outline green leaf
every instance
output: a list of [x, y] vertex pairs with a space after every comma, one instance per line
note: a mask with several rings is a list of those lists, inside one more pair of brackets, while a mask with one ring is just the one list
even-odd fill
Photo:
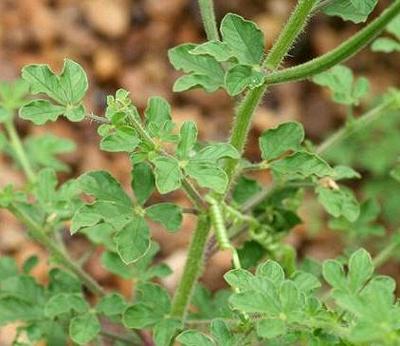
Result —
[[227, 43], [218, 41], [209, 41], [195, 47], [191, 52], [192, 54], [197, 55], [208, 55], [212, 57], [219, 62], [223, 62], [228, 60], [235, 56], [230, 47]]
[[154, 332], [154, 337], [155, 345], [158, 346], [170, 346], [173, 339], [176, 333], [179, 329], [181, 325], [180, 321], [171, 319], [165, 319], [155, 325]]
[[56, 105], [46, 100], [37, 99], [39, 100], [34, 100], [26, 104], [20, 109], [19, 116], [23, 119], [32, 121], [36, 125], [42, 125], [49, 121], [56, 121], [60, 115], [64, 114], [65, 110], [65, 106]]
[[321, 158], [315, 154], [309, 153], [310, 152], [300, 151], [288, 156], [281, 160], [274, 162], [270, 165], [275, 174], [286, 176], [293, 177], [297, 175], [303, 178], [306, 178], [311, 176], [324, 177], [333, 175], [334, 173], [333, 169]]
[[260, 244], [254, 240], [250, 240], [245, 242], [242, 247], [237, 249], [238, 254], [241, 265], [243, 269], [249, 269], [256, 266], [262, 258], [266, 255], [266, 251], [264, 247]]
[[78, 180], [79, 186], [83, 192], [94, 197], [99, 200], [110, 202], [121, 205], [126, 206], [131, 206], [132, 203], [129, 197], [122, 188], [119, 182], [109, 173], [105, 171], [94, 171], [83, 174]]
[[63, 69], [59, 75], [55, 74], [49, 67], [48, 65], [28, 65], [22, 69], [22, 78], [30, 83], [32, 93], [36, 94], [43, 93], [63, 105], [71, 105], [79, 103], [84, 96], [88, 88], [88, 82], [86, 74], [80, 65], [73, 61], [65, 58]]
[[71, 339], [75, 342], [80, 345], [86, 345], [91, 341], [96, 338], [96, 336], [101, 332], [101, 327], [96, 315], [90, 312], [86, 313], [73, 318], [70, 322], [69, 328], [69, 332]]
[[227, 158], [236, 159], [236, 160], [240, 159], [240, 155], [238, 151], [230, 144], [226, 143], [215, 143], [217, 144], [212, 144], [205, 147], [198, 152], [192, 160], [201, 161], [211, 161], [216, 162], [221, 159]]
[[8, 110], [1, 106], [0, 107], [0, 123], [4, 123], [5, 122], [13, 116], [12, 112], [8, 111]]
[[[140, 329], [155, 325], [165, 318], [163, 317], [168, 314], [171, 305], [169, 296], [165, 289], [158, 285], [151, 283], [147, 283], [143, 284], [140, 284], [137, 289], [137, 295], [135, 304], [126, 309], [123, 316], [123, 322], [125, 326], [129, 328]], [[157, 297], [157, 299], [153, 298]]]
[[264, 84], [265, 78], [265, 74], [256, 70], [250, 66], [246, 65], [236, 65], [228, 70], [225, 77], [225, 84], [227, 91], [229, 95], [234, 96], [238, 95], [247, 89], [253, 89], [260, 86]]
[[154, 221], [159, 223], [163, 225], [167, 230], [173, 232], [179, 230], [181, 226], [182, 222], [182, 209], [178, 205], [171, 203], [159, 203], [146, 208], [145, 212], [148, 217]]
[[286, 326], [284, 321], [283, 320], [275, 319], [261, 319], [263, 320], [257, 322], [257, 335], [262, 338], [269, 339], [271, 339], [279, 336], [286, 333]]
[[57, 316], [68, 313], [74, 311], [78, 313], [82, 313], [86, 312], [89, 308], [88, 304], [80, 294], [60, 293], [50, 298], [48, 302], [46, 303], [44, 311], [45, 315], [53, 319]]
[[194, 74], [184, 75], [177, 79], [173, 86], [173, 91], [177, 93], [189, 90], [196, 88], [202, 88], [206, 91], [210, 93], [215, 92], [218, 88], [223, 87], [224, 83], [222, 79], [217, 81], [212, 78], [212, 77], [200, 74]]
[[150, 239], [149, 229], [145, 221], [142, 217], [137, 217], [134, 218], [120, 230], [114, 238], [117, 247], [117, 251], [124, 263], [128, 264], [136, 261], [145, 255], [149, 249], [151, 244]]
[[182, 77], [183, 79], [177, 81], [174, 87], [174, 91], [182, 91], [198, 86], [202, 86], [208, 91], [214, 91], [224, 85], [224, 71], [218, 62], [213, 57], [207, 56], [202, 56], [191, 54], [191, 51], [197, 46], [193, 44], [183, 44], [168, 51], [170, 61], [175, 69], [183, 71], [187, 73], [191, 73], [190, 75]]
[[28, 65], [22, 69], [22, 76], [30, 85], [32, 93], [37, 94], [45, 94], [58, 104], [56, 105], [45, 100], [34, 100], [20, 108], [20, 116], [24, 118], [32, 121], [36, 124], [43, 124], [49, 120], [55, 121], [59, 115], [63, 114], [71, 121], [80, 121], [84, 119], [85, 115], [85, 110], [81, 102], [88, 88], [87, 76], [81, 66], [69, 59], [65, 59], [62, 72], [58, 75], [51, 71], [48, 65]]
[[24, 143], [24, 147], [30, 159], [32, 164], [39, 168], [47, 167], [55, 169], [57, 171], [68, 171], [68, 165], [57, 159], [57, 155], [69, 153], [75, 150], [76, 146], [71, 140], [52, 135], [53, 134], [44, 134], [37, 136], [30, 136]]
[[316, 75], [313, 79], [314, 82], [319, 85], [328, 87], [332, 94], [332, 98], [335, 102], [346, 105], [358, 105], [362, 97], [366, 96], [369, 90], [369, 83], [367, 79], [362, 77], [354, 82], [353, 72], [348, 67], [341, 65], [337, 65], [329, 70], [320, 74]]
[[157, 189], [161, 194], [165, 194], [176, 190], [181, 187], [182, 174], [180, 168], [179, 163], [175, 158], [171, 157], [162, 156], [158, 156], [150, 161], [155, 165], [154, 175], [155, 173], [155, 181]]
[[296, 151], [300, 149], [305, 136], [303, 127], [300, 123], [296, 122], [288, 122], [281, 124], [277, 127], [268, 130], [263, 133], [259, 139], [259, 144], [261, 151], [262, 158], [265, 160], [271, 160], [277, 158], [286, 152], [290, 150]]
[[337, 0], [326, 6], [323, 11], [330, 16], [338, 16], [345, 20], [349, 20], [355, 23], [365, 22], [370, 14], [374, 9], [378, 2], [378, 0]]
[[3, 116], [7, 117], [12, 116], [13, 111], [21, 107], [26, 101], [26, 97], [29, 92], [29, 84], [25, 81], [21, 79], [18, 79], [14, 81], [0, 81], [0, 113], [4, 113], [0, 117], [0, 122], [5, 120]]
[[101, 299], [97, 305], [96, 308], [97, 313], [103, 314], [106, 316], [110, 316], [121, 315], [124, 311], [127, 306], [127, 304], [124, 298], [119, 294], [115, 293], [111, 293], [107, 295], [101, 298]]
[[221, 23], [221, 31], [224, 43], [226, 43], [231, 49], [234, 55], [238, 60], [240, 64], [247, 65], [256, 65], [260, 64], [264, 55], [264, 36], [262, 32], [255, 23], [244, 19], [240, 16], [235, 14], [229, 13], [223, 19]]
[[2, 281], [10, 277], [12, 277], [18, 275], [19, 270], [16, 262], [13, 258], [9, 257], [0, 257], [0, 281]]
[[367, 281], [370, 279], [374, 271], [374, 266], [370, 255], [367, 251], [363, 249], [359, 249], [359, 250], [353, 253], [349, 260], [349, 270], [348, 274], [349, 280], [349, 287], [352, 291], [356, 292], [362, 289]]
[[204, 334], [194, 330], [187, 330], [177, 336], [176, 340], [185, 346], [215, 346], [215, 345], [211, 338], [208, 336]]
[[189, 162], [185, 168], [185, 172], [190, 176], [195, 179], [200, 186], [205, 188], [209, 188], [219, 193], [223, 193], [227, 186], [228, 182], [228, 178], [224, 170], [217, 167], [215, 163], [207, 161], [194, 161]]
[[372, 51], [377, 52], [382, 52], [386, 53], [399, 52], [400, 50], [400, 42], [397, 41], [393, 39], [384, 37], [386, 38], [380, 38], [374, 41], [372, 45], [371, 46]]
[[231, 346], [235, 345], [235, 338], [233, 334], [229, 329], [227, 325], [224, 321], [220, 319], [216, 319], [211, 322], [210, 329], [212, 335], [216, 342], [218, 346]]
[[134, 151], [140, 142], [139, 138], [138, 138], [134, 129], [128, 126], [120, 126], [122, 127], [115, 128], [112, 133], [107, 135], [102, 138], [100, 145], [101, 150], [112, 152], [127, 152], [129, 153]]
[[275, 285], [280, 285], [283, 281], [285, 277], [284, 271], [283, 270], [281, 266], [277, 262], [270, 260], [258, 266], [256, 273], [257, 276], [265, 277], [272, 281]]
[[334, 260], [326, 260], [328, 261], [324, 261], [322, 269], [323, 276], [324, 278], [333, 288], [337, 288], [346, 290], [347, 283], [344, 272], [343, 267], [338, 261]]
[[335, 174], [334, 175], [334, 179], [336, 180], [349, 179], [353, 179], [355, 178], [360, 179], [361, 177], [361, 175], [353, 169], [350, 167], [339, 165], [334, 167]]
[[231, 286], [234, 288], [236, 288], [241, 291], [250, 290], [252, 289], [253, 282], [254, 276], [249, 271], [241, 269], [235, 269], [227, 272], [224, 276], [225, 281]]
[[172, 128], [171, 113], [171, 108], [168, 102], [164, 98], [160, 97], [151, 97], [148, 102], [145, 112], [146, 128], [149, 134], [153, 137], [163, 138], [164, 135], [168, 135]]
[[43, 318], [43, 307], [36, 304], [32, 304], [25, 301], [21, 299], [10, 296], [6, 296], [0, 299], [0, 326], [14, 322], [23, 321], [32, 321], [39, 320]]
[[193, 121], [185, 121], [182, 125], [180, 129], [180, 137], [177, 148], [177, 155], [179, 159], [185, 159], [189, 157], [193, 148], [197, 141], [198, 131], [196, 125]]
[[151, 167], [147, 163], [143, 162], [142, 163], [134, 164], [132, 172], [132, 180], [131, 185], [134, 192], [137, 200], [139, 204], [144, 204], [149, 198], [153, 192], [155, 188], [155, 179]]
[[233, 192], [233, 198], [236, 203], [242, 204], [248, 200], [251, 197], [261, 190], [261, 186], [259, 185], [257, 181], [244, 176], [243, 176], [238, 179], [235, 188]]
[[356, 221], [360, 214], [360, 206], [358, 202], [355, 198], [353, 194], [349, 189], [342, 187], [339, 189], [333, 189], [322, 187], [318, 187], [316, 191], [318, 195], [318, 200], [324, 207], [326, 211], [334, 217], [338, 217], [342, 216], [351, 222]]

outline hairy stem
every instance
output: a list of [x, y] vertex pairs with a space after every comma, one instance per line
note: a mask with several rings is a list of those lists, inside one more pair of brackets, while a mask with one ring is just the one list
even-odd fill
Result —
[[301, 33], [305, 26], [312, 10], [319, 0], [300, 0], [297, 5], [292, 15], [290, 16], [288, 21], [284, 28], [281, 32], [277, 40], [273, 46], [264, 62], [264, 66], [269, 69], [275, 69], [279, 66], [286, 55], [292, 46], [297, 37]]
[[35, 182], [36, 178], [35, 174], [27, 157], [20, 139], [18, 135], [14, 125], [11, 119], [4, 123], [5, 129], [9, 138], [10, 142], [18, 161], [22, 168], [27, 178], [31, 182]]
[[212, 40], [219, 41], [220, 39], [215, 16], [214, 5], [213, 0], [198, 0], [198, 2], [204, 27], [208, 40]]
[[[300, 0], [290, 17], [282, 32], [265, 60], [264, 65], [271, 69], [276, 69], [282, 61], [295, 40], [303, 29], [312, 10], [315, 4], [319, 0]], [[233, 125], [230, 140], [230, 144], [234, 146], [241, 154], [244, 151], [252, 120], [255, 111], [267, 89], [268, 83], [264, 85], [249, 91], [239, 106]], [[227, 160], [226, 169], [228, 177], [231, 183], [238, 161], [236, 160]]]
[[336, 65], [345, 61], [358, 52], [367, 45], [385, 29], [386, 25], [400, 13], [400, 0], [396, 0], [393, 4], [386, 9], [380, 16], [356, 34], [343, 43], [335, 49], [321, 56], [306, 63], [280, 71], [268, 74], [265, 81], [267, 85], [278, 84], [293, 81], [298, 81], [306, 79], [314, 75], [322, 72]]
[[183, 275], [174, 296], [170, 313], [171, 317], [177, 318], [183, 321], [185, 317], [192, 293], [196, 282], [202, 270], [204, 254], [204, 250], [210, 229], [210, 222], [207, 215], [199, 215], [198, 220], [197, 227], [192, 238], [185, 265]]
[[51, 239], [42, 228], [29, 214], [24, 211], [24, 208], [20, 208], [17, 204], [13, 204], [8, 208], [15, 216], [27, 226], [32, 237], [36, 241], [46, 249], [68, 270], [77, 276], [83, 284], [85, 286], [93, 293], [98, 296], [104, 296], [105, 293], [102, 287], [68, 256], [68, 254]]

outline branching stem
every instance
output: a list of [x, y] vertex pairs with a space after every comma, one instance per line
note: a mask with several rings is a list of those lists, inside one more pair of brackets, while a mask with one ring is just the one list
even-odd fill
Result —
[[105, 295], [105, 292], [102, 287], [68, 256], [68, 254], [61, 248], [47, 235], [42, 226], [37, 223], [33, 218], [15, 203], [8, 207], [10, 211], [21, 221], [27, 226], [32, 237], [36, 241], [49, 251], [65, 268], [77, 276], [80, 280], [91, 292], [100, 297]]
[[[314, 6], [318, 0], [300, 0], [290, 17], [281, 34], [278, 38], [270, 52], [265, 59], [264, 65], [272, 70], [278, 68], [280, 64], [296, 39], [303, 29], [306, 24], [310, 14]], [[239, 106], [232, 128], [230, 143], [242, 154], [246, 144], [254, 113], [267, 89], [269, 83], [265, 83], [264, 85], [249, 91]], [[226, 171], [231, 184], [237, 165], [238, 160], [227, 160]]]
[[393, 4], [386, 9], [381, 15], [368, 25], [335, 49], [325, 54], [306, 63], [290, 68], [268, 74], [265, 81], [268, 85], [284, 83], [292, 81], [300, 81], [311, 77], [347, 60], [366, 46], [385, 29], [386, 25], [400, 13], [400, 0], [396, 0]]

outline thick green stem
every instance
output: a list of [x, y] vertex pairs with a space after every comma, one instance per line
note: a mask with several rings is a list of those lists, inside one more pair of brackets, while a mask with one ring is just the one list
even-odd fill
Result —
[[217, 26], [214, 8], [213, 0], [198, 0], [199, 7], [200, 9], [204, 27], [208, 40], [213, 40], [218, 41], [220, 40]]
[[202, 215], [198, 217], [198, 223], [190, 245], [184, 269], [183, 275], [180, 282], [173, 299], [172, 305], [170, 313], [171, 317], [177, 318], [183, 321], [185, 317], [192, 293], [198, 278], [202, 272], [205, 245], [207, 240], [210, 229], [210, 222], [207, 215]]
[[35, 174], [25, 153], [23, 146], [12, 121], [12, 119], [4, 123], [5, 129], [9, 138], [10, 143], [13, 149], [18, 161], [22, 168], [27, 178], [30, 182], [34, 182], [36, 178]]
[[303, 30], [312, 11], [314, 7], [318, 2], [320, 0], [300, 0], [297, 5], [293, 13], [290, 17], [287, 23], [284, 28], [281, 32], [276, 42], [273, 46], [266, 59], [264, 65], [266, 68], [274, 70], [279, 66], [286, 55], [292, 46], [298, 36]]
[[[248, 135], [251, 127], [252, 118], [267, 88], [267, 85], [264, 85], [248, 92], [244, 99], [239, 106], [237, 113], [235, 117], [229, 142], [233, 146], [241, 153], [243, 153], [247, 140]], [[229, 179], [231, 181], [235, 171], [238, 161], [231, 159], [226, 161], [226, 165], [225, 169]]]
[[278, 84], [293, 81], [298, 81], [306, 79], [324, 71], [336, 65], [345, 61], [358, 52], [367, 45], [384, 30], [388, 23], [396, 17], [400, 12], [400, 0], [396, 0], [393, 4], [386, 9], [380, 16], [356, 34], [336, 48], [328, 53], [301, 65], [276, 72], [267, 75], [265, 81], [267, 85]]
[[90, 291], [96, 295], [101, 296], [105, 295], [103, 288], [91, 277], [69, 257], [67, 253], [61, 248], [46, 234], [41, 225], [40, 225], [27, 214], [23, 209], [18, 207], [16, 204], [12, 204], [9, 209], [16, 217], [28, 227], [30, 233], [34, 240], [41, 244], [46, 249], [68, 270], [77, 276], [80, 280]]
[[[295, 40], [303, 29], [312, 10], [317, 0], [300, 0], [298, 4], [293, 12], [279, 37], [265, 60], [264, 65], [271, 69], [276, 69], [282, 61]], [[253, 116], [255, 111], [267, 89], [268, 83], [253, 90], [249, 91], [240, 105], [237, 112], [232, 129], [230, 140], [230, 144], [234, 146], [241, 154], [244, 151]], [[230, 181], [232, 180], [237, 164], [237, 160], [227, 160], [226, 171]]]

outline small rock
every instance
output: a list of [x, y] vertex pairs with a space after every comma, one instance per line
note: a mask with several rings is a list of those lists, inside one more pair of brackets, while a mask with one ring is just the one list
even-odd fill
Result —
[[122, 36], [128, 31], [130, 23], [130, 14], [129, 3], [122, 0], [89, 0], [84, 2], [83, 8], [88, 21], [93, 28], [100, 33], [110, 38], [116, 38]]

